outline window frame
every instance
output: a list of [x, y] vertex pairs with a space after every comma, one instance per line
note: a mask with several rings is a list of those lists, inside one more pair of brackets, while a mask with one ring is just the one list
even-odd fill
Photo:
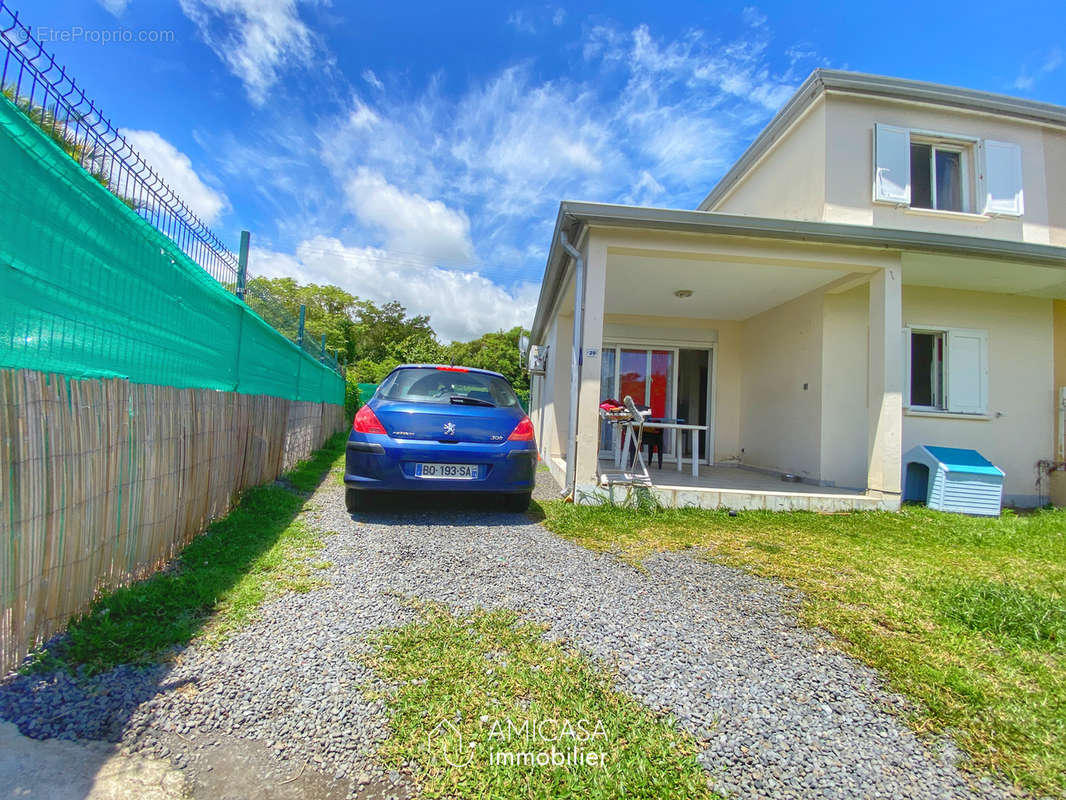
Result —
[[[947, 384], [947, 362], [948, 356], [947, 337], [947, 331], [942, 329], [933, 329], [926, 327], [908, 327], [906, 337], [907, 346], [906, 359], [907, 366], [906, 373], [906, 406], [913, 410], [944, 413], [948, 411]], [[929, 405], [917, 404], [913, 402], [911, 396], [913, 376], [913, 336], [917, 335], [929, 335], [934, 337], [934, 347], [938, 340], [941, 344], [942, 357], [940, 363], [939, 374], [936, 381], [931, 381], [930, 392], [934, 400], [939, 400], [943, 405]], [[934, 357], [938, 354], [934, 351]]]
[[[908, 143], [913, 148], [914, 144], [930, 146], [929, 171], [930, 194], [932, 206], [928, 207], [913, 205], [913, 195], [907, 208], [925, 211], [971, 214], [975, 213], [971, 201], [974, 193], [971, 189], [972, 176], [977, 173], [973, 167], [976, 156], [976, 142], [944, 135], [929, 134], [911, 130]], [[961, 208], [957, 209], [942, 208], [938, 206], [936, 171], [936, 156], [938, 152], [955, 153], [959, 154], [961, 194]]]
[[[904, 357], [905, 365], [903, 406], [906, 411], [926, 414], [967, 418], [984, 418], [988, 416], [990, 372], [989, 334], [987, 329], [978, 329], [939, 325], [911, 324], [904, 327]], [[911, 400], [913, 346], [912, 335], [916, 334], [937, 334], [942, 336], [943, 346], [942, 373], [942, 387], [943, 407], [927, 406], [913, 404]], [[978, 377], [982, 402], [979, 408], [972, 410], [960, 410], [951, 396], [951, 340], [953, 335], [978, 337], [984, 340]]]

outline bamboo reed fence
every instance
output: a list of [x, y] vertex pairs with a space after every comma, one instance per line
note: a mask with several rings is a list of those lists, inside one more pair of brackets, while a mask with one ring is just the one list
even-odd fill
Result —
[[98, 593], [138, 580], [159, 569], [212, 521], [229, 511], [239, 491], [272, 480], [315, 450], [346, 423], [341, 405], [293, 401], [276, 397], [136, 384], [120, 379], [82, 380], [27, 370], [0, 370], [0, 613], [0, 677], [17, 667], [29, 650], [64, 628], [71, 618], [87, 610]]

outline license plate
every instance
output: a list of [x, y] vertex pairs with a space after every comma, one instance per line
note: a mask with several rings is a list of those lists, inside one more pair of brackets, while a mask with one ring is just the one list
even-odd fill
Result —
[[449, 479], [472, 480], [478, 477], [478, 465], [464, 464], [418, 463], [415, 466], [415, 477], [430, 479]]

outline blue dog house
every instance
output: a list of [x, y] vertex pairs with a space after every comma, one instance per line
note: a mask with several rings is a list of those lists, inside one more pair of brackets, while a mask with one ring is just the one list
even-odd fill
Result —
[[923, 502], [930, 508], [973, 515], [998, 516], [1001, 512], [1004, 473], [975, 450], [924, 445], [920, 445], [911, 449], [904, 457], [904, 500]]

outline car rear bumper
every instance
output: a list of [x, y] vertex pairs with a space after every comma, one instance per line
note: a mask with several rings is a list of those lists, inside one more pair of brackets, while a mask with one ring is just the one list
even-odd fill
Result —
[[[437, 442], [397, 440], [387, 436], [368, 434], [354, 434], [347, 444], [344, 483], [350, 489], [373, 491], [448, 491], [516, 493], [533, 490], [538, 453], [533, 442], [504, 442], [499, 444], [457, 443], [444, 446]], [[414, 476], [414, 465], [418, 463], [475, 464], [480, 468], [476, 479], [427, 479]]]

